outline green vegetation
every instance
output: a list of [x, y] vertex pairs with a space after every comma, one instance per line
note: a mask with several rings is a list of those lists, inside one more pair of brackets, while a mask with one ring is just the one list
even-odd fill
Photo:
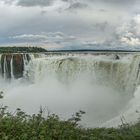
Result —
[[77, 124], [80, 120], [81, 114], [81, 112], [75, 113], [77, 114], [70, 119], [66, 121], [62, 121], [58, 116], [54, 114], [48, 115], [47, 119], [43, 117], [42, 110], [40, 110], [39, 114], [30, 116], [25, 114], [24, 112], [19, 109], [18, 108], [15, 114], [13, 114], [6, 112], [6, 107], [2, 107], [1, 109], [0, 107], [0, 140], [139, 140], [140, 138], [140, 123], [136, 123], [138, 124], [131, 126], [123, 124], [119, 129], [111, 128], [108, 129], [104, 128], [88, 129], [82, 128]]
[[15, 113], [9, 113], [6, 106], [0, 108], [0, 140], [139, 140], [140, 138], [140, 121], [136, 124], [131, 126], [127, 124], [124, 124], [117, 129], [113, 128], [102, 128], [88, 129], [80, 127], [78, 124], [81, 119], [82, 115], [86, 112], [80, 111], [78, 112], [69, 119], [67, 120], [61, 120], [57, 115], [48, 113], [47, 117], [42, 117], [44, 116], [44, 112], [41, 108], [38, 114], [36, 116], [35, 114], [31, 116], [27, 114], [19, 109], [17, 109]]
[[48, 50], [38, 47], [0, 47], [0, 53], [34, 53], [45, 52]]

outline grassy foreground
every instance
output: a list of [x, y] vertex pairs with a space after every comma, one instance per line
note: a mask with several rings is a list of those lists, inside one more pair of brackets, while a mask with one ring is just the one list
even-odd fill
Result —
[[8, 113], [6, 107], [1, 107], [0, 110], [0, 140], [140, 140], [140, 122], [139, 122], [135, 125], [131, 126], [124, 124], [117, 129], [113, 128], [109, 128], [109, 129], [105, 128], [87, 129], [83, 128], [78, 125], [78, 123], [81, 119], [82, 114], [85, 112], [81, 111], [78, 112], [69, 119], [65, 121], [60, 119], [57, 115], [53, 114], [48, 115], [48, 117], [43, 117], [43, 112], [41, 108], [38, 114], [30, 116], [25, 114], [24, 112], [19, 109], [18, 108], [14, 114]]

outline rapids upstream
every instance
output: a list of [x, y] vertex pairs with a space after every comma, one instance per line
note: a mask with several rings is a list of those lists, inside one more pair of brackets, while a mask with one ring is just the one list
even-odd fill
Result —
[[103, 126], [110, 127], [114, 126], [115, 127], [121, 124], [122, 117], [128, 123], [132, 122], [133, 123], [137, 121], [139, 117], [140, 105], [139, 101], [140, 97], [140, 90], [139, 86], [140, 82], [140, 53], [123, 53], [117, 52], [112, 53], [100, 52], [92, 53], [88, 52], [84, 53], [65, 52], [61, 53], [62, 52], [55, 53], [39, 53], [33, 54], [29, 53], [5, 54], [0, 54], [0, 90], [4, 92], [4, 99], [2, 99], [0, 104], [7, 105], [12, 112], [17, 108], [20, 108], [26, 112], [32, 114], [38, 112], [40, 106], [45, 107], [47, 111], [58, 114], [62, 118], [66, 119], [76, 112], [83, 109], [86, 113], [82, 118], [81, 125], [88, 127], [96, 127]]

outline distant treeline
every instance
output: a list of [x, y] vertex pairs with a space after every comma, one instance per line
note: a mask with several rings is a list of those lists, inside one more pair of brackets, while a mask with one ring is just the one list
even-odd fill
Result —
[[124, 49], [126, 50], [120, 49], [80, 49], [76, 50], [77, 49], [73, 50], [49, 50], [49, 52], [140, 52], [140, 50], [136, 49], [128, 50]]
[[46, 52], [47, 50], [43, 48], [37, 47], [0, 47], [0, 53], [33, 53]]

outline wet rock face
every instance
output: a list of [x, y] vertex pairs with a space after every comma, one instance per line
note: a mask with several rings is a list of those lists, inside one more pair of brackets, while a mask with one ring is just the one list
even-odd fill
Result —
[[15, 78], [19, 78], [23, 76], [24, 66], [24, 61], [23, 63], [24, 59], [23, 61], [23, 55], [17, 54], [18, 55], [14, 55], [13, 58], [13, 74]]
[[1, 70], [3, 77], [7, 79], [14, 78], [18, 78], [23, 77], [24, 68], [25, 62], [24, 64], [25, 58], [28, 63], [30, 60], [30, 56], [27, 54], [3, 54], [1, 57]]
[[2, 72], [3, 76], [7, 78], [11, 78], [11, 65], [10, 67], [12, 56], [10, 55], [2, 55], [1, 58], [1, 64]]

